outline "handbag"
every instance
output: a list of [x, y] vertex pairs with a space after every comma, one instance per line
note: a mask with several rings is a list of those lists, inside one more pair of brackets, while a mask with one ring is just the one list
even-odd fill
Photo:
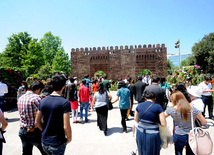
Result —
[[108, 110], [112, 110], [113, 108], [112, 103], [109, 98], [108, 95], [107, 90], [106, 92], [106, 101], [108, 109]]
[[194, 154], [199, 155], [210, 155], [212, 153], [213, 145], [211, 138], [208, 131], [204, 131], [202, 128], [198, 127], [195, 127], [194, 129], [193, 118], [193, 113], [191, 109], [191, 117], [192, 129], [189, 134], [189, 141], [188, 139], [190, 147], [192, 150]]
[[159, 132], [161, 141], [161, 145], [160, 146], [165, 149], [168, 148], [168, 145], [173, 143], [172, 136], [168, 127], [169, 126], [164, 127], [159, 124]]

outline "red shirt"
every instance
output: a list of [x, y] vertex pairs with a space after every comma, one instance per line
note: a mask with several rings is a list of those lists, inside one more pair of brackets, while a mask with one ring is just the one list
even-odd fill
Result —
[[94, 84], [93, 85], [93, 92], [95, 95], [95, 91], [96, 92], [98, 87], [98, 83]]
[[89, 98], [89, 88], [84, 85], [80, 87], [79, 90], [79, 94], [80, 102], [88, 102]]

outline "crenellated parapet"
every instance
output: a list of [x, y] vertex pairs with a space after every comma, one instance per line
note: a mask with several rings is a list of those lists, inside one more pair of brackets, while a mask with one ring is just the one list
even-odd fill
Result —
[[108, 47], [110, 46], [104, 47], [104, 45], [101, 49], [101, 47], [96, 47], [98, 48], [95, 47], [91, 48], [93, 47], [87, 48], [89, 47], [83, 48], [78, 49], [80, 48], [73, 49], [75, 48], [72, 48], [71, 50], [72, 54], [74, 52], [96, 52], [108, 50], [108, 51], [115, 50], [128, 50], [143, 49], [141, 48], [146, 49], [144, 48], [152, 49], [150, 48], [156, 49], [165, 48], [165, 44], [155, 44], [157, 45], [153, 44], [154, 45], [148, 44], [148, 47], [145, 43], [142, 47], [142, 45], [134, 45], [126, 46], [128, 45], [122, 46], [120, 46], [120, 48], [117, 46], [113, 47], [113, 46]]

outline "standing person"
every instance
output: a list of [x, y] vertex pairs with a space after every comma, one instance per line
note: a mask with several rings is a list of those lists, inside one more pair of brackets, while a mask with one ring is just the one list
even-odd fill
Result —
[[4, 114], [4, 106], [5, 94], [9, 93], [8, 92], [8, 88], [6, 84], [2, 83], [3, 81], [3, 80], [0, 76], [0, 108], [3, 114]]
[[133, 97], [134, 95], [133, 91], [132, 78], [130, 77], [128, 77], [127, 81], [126, 86], [130, 91], [130, 98], [131, 102], [130, 115], [133, 116], [134, 116], [134, 111], [132, 111], [133, 105]]
[[205, 80], [199, 84], [199, 88], [200, 86], [203, 91], [202, 98], [204, 105], [205, 103], [204, 111], [203, 115], [205, 116], [205, 110], [206, 106], [208, 106], [209, 118], [210, 119], [214, 120], [213, 111], [213, 101], [212, 94], [210, 94], [214, 92], [214, 88], [213, 90], [211, 83], [212, 79], [209, 77], [205, 77]]
[[93, 93], [94, 94], [95, 94], [98, 88], [98, 84], [96, 79], [95, 81], [94, 79], [92, 87]]
[[143, 82], [147, 84], [145, 85], [149, 85], [149, 81], [150, 79], [147, 73], [146, 72], [144, 79], [143, 77]]
[[94, 95], [92, 103], [92, 107], [93, 107], [95, 103], [95, 107], [97, 115], [97, 125], [102, 132], [103, 130], [105, 137], [107, 134], [107, 126], [108, 110], [106, 100], [107, 95], [110, 99], [110, 101], [112, 100], [112, 96], [105, 90], [103, 83], [99, 83], [98, 88], [98, 90]]
[[186, 147], [186, 154], [189, 155], [194, 155], [194, 154], [191, 149], [188, 142], [188, 136], [191, 129], [192, 129], [191, 124], [191, 110], [193, 114], [193, 117], [194, 123], [196, 118], [199, 119], [202, 124], [207, 124], [207, 122], [205, 118], [203, 116], [195, 107], [190, 105], [188, 101], [186, 99], [182, 92], [178, 91], [175, 91], [170, 97], [170, 99], [173, 105], [172, 107], [168, 107], [165, 114], [166, 117], [171, 116], [173, 119], [174, 124], [175, 128], [174, 136], [175, 154], [178, 155], [182, 155], [183, 149], [185, 145]]
[[74, 80], [71, 76], [69, 80], [70, 80], [70, 81], [68, 85], [67, 84], [64, 90], [64, 95], [65, 99], [69, 100], [70, 102], [71, 107], [72, 111], [72, 113], [73, 123], [77, 123], [78, 121], [77, 122], [78, 110], [78, 100], [77, 91], [77, 87], [74, 83]]
[[27, 82], [26, 81], [22, 81], [21, 84], [22, 85], [18, 88], [17, 95], [17, 100], [24, 94], [27, 92], [28, 88]]
[[160, 77], [156, 76], [154, 76], [152, 81], [153, 81], [151, 85], [147, 86], [144, 91], [144, 94], [151, 93], [155, 94], [156, 99], [155, 102], [156, 103], [160, 104], [162, 106], [163, 110], [165, 110], [168, 102], [166, 95], [165, 89], [163, 89], [163, 88], [159, 86], [160, 82]]
[[67, 144], [71, 142], [72, 136], [70, 122], [70, 113], [71, 111], [70, 102], [63, 97], [62, 96], [62, 92], [65, 87], [66, 83], [66, 78], [62, 75], [57, 75], [52, 78], [51, 82], [54, 91], [48, 96], [41, 100], [41, 102], [39, 106], [39, 109], [36, 116], [35, 123], [42, 132], [42, 146], [45, 152], [49, 155], [63, 155], [65, 151], [66, 147]]
[[89, 101], [89, 89], [90, 88], [86, 87], [86, 82], [84, 79], [82, 82], [83, 85], [79, 88], [79, 92], [80, 108], [80, 122], [84, 121], [83, 120], [83, 107], [85, 110], [85, 122], [88, 122], [88, 117]]
[[20, 125], [19, 136], [22, 142], [22, 154], [25, 155], [31, 155], [32, 153], [33, 146], [35, 146], [40, 150], [41, 154], [45, 155], [46, 154], [43, 150], [41, 143], [41, 132], [37, 127], [34, 122], [35, 122], [36, 114], [39, 105], [41, 100], [41, 97], [39, 96], [44, 88], [44, 85], [39, 81], [34, 81], [30, 86], [30, 90], [25, 93], [27, 94], [22, 95], [19, 99], [17, 104], [19, 113], [20, 115]]
[[111, 84], [110, 83], [108, 79], [107, 81], [107, 74], [106, 76], [105, 74], [104, 79], [102, 82], [104, 86], [105, 90], [109, 92], [109, 88], [111, 88]]
[[144, 99], [142, 97], [145, 87], [146, 89], [146, 84], [142, 82], [142, 76], [138, 76], [138, 80], [137, 78], [138, 81], [134, 84], [133, 88], [133, 92], [135, 96], [135, 100], [139, 102], [138, 103], [144, 102]]
[[89, 79], [89, 75], [86, 75], [81, 81], [82, 83], [85, 79], [86, 83], [86, 85], [85, 86], [89, 88], [89, 91], [91, 91], [91, 80]]
[[166, 78], [165, 77], [161, 77], [160, 84], [158, 85], [166, 90], [167, 89], [171, 91], [172, 91], [171, 88], [166, 80]]
[[121, 114], [122, 120], [121, 118], [121, 123], [123, 128], [123, 132], [126, 132], [127, 133], [126, 119], [128, 109], [130, 109], [131, 105], [130, 96], [130, 92], [128, 88], [126, 88], [126, 85], [124, 81], [120, 81], [121, 87], [118, 91], [117, 94], [117, 98], [112, 104], [116, 102], [120, 99], [119, 104], [119, 106]]
[[[0, 128], [1, 131], [0, 132], [4, 131], [6, 128], [8, 124], [4, 117], [4, 116], [1, 110], [0, 111], [0, 118], [1, 130]], [[3, 147], [3, 142], [1, 142], [0, 145], [0, 155], [2, 155]]]
[[159, 132], [159, 123], [160, 121], [160, 125], [165, 127], [166, 125], [166, 121], [163, 109], [162, 108], [159, 104], [155, 104], [155, 95], [152, 93], [146, 93], [145, 95], [146, 101], [138, 105], [135, 112], [135, 120], [138, 124], [136, 135], [136, 140], [138, 148], [139, 155], [159, 155], [160, 153], [160, 148], [161, 150], [160, 144], [161, 142]]
[[189, 103], [192, 101], [186, 87], [184, 83], [180, 82], [178, 82], [175, 87], [175, 91], [179, 91], [182, 92], [185, 97]]
[[152, 83], [152, 81], [154, 74], [152, 74], [149, 81], [149, 85], [153, 84]]

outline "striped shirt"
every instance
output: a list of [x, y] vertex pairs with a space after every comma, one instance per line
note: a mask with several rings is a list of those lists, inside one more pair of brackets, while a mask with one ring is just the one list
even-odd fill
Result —
[[41, 97], [33, 92], [31, 91], [27, 91], [26, 94], [22, 95], [19, 99], [17, 105], [18, 105], [18, 109], [20, 116], [20, 127], [24, 127], [29, 128], [31, 126], [35, 127], [34, 123], [35, 121], [36, 113], [38, 109], [39, 104], [41, 100]]

